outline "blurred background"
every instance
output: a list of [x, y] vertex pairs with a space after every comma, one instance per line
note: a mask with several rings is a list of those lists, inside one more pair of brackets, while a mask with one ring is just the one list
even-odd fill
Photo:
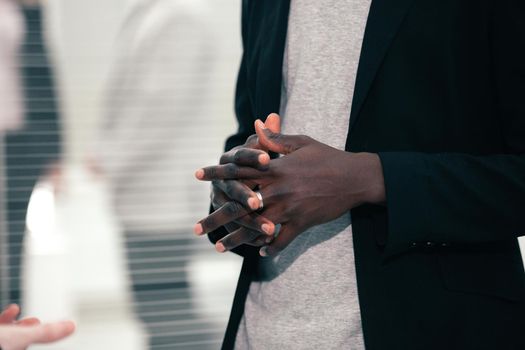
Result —
[[241, 53], [239, 0], [54, 0], [29, 1], [0, 0], [0, 304], [21, 303], [23, 314], [40, 316], [45, 322], [70, 318], [77, 322], [78, 332], [62, 343], [32, 348], [54, 349], [219, 349], [225, 328], [240, 267], [240, 259], [232, 254], [218, 255], [207, 239], [193, 236], [193, 225], [208, 213], [209, 187], [194, 180], [193, 173], [199, 167], [217, 163], [226, 137], [236, 129], [233, 113], [234, 85]]
[[236, 129], [233, 113], [234, 86], [241, 52], [240, 27], [240, 0], [0, 0], [0, 304], [21, 303], [24, 314], [40, 316], [45, 322], [70, 318], [76, 321], [78, 329], [74, 336], [61, 343], [33, 348], [38, 349], [159, 349], [219, 349], [226, 325], [241, 261], [234, 254], [218, 255], [206, 239], [193, 236], [192, 226], [208, 212], [209, 187], [193, 179], [196, 168], [218, 162], [225, 138]]

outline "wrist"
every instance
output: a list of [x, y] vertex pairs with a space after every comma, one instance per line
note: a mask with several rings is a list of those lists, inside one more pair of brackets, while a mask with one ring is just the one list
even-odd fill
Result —
[[357, 201], [358, 205], [365, 204], [375, 204], [384, 205], [386, 202], [386, 195], [383, 171], [380, 159], [378, 155], [379, 154], [362, 152], [363, 153], [355, 153], [357, 169], [359, 169], [358, 173], [359, 181], [355, 181], [360, 184]]

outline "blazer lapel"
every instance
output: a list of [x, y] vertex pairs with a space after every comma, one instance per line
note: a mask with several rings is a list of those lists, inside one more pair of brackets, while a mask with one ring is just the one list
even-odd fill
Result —
[[[350, 119], [349, 135], [357, 121], [363, 105], [371, 86], [387, 52], [389, 47], [414, 0], [372, 0], [370, 11], [366, 27], [358, 69]], [[347, 150], [349, 145], [349, 138], [347, 141]]]
[[261, 32], [258, 38], [260, 47], [259, 65], [257, 73], [256, 110], [256, 117], [264, 119], [269, 114], [273, 112], [279, 112], [281, 95], [282, 73], [282, 68], [287, 32], [289, 11], [290, 7], [290, 0], [265, 0], [263, 1], [255, 1], [257, 6], [254, 10], [264, 16]]

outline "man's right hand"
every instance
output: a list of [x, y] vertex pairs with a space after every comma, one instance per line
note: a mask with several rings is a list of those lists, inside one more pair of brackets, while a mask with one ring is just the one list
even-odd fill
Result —
[[[235, 213], [236, 221], [225, 226], [231, 234], [227, 236], [237, 237], [231, 233], [242, 231], [248, 236], [252, 236], [253, 240], [248, 245], [261, 246], [271, 242], [275, 229], [274, 223], [255, 212], [260, 206], [260, 202], [255, 193], [255, 184], [248, 181], [229, 180], [212, 182], [212, 204], [215, 210], [211, 215], [197, 223], [194, 230], [197, 235], [206, 234], [218, 228], [216, 222], [221, 222], [220, 217], [226, 213]], [[245, 144], [234, 148], [221, 156], [220, 164], [244, 165], [262, 170], [266, 169], [270, 161], [268, 151], [260, 145], [257, 135], [252, 135], [247, 140]], [[270, 114], [265, 122], [265, 126], [274, 132], [280, 132], [280, 118], [275, 114]], [[215, 248], [220, 252], [224, 251], [222, 244], [218, 243]], [[199, 170], [195, 176], [199, 178]]]

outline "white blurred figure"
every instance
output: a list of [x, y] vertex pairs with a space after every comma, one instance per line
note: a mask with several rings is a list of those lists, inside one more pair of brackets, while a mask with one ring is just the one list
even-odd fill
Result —
[[[234, 0], [149, 0], [137, 2], [128, 16], [120, 33], [105, 99], [103, 119], [100, 125], [100, 134], [90, 162], [95, 171], [108, 179], [112, 190], [117, 216], [125, 231], [128, 244], [128, 254], [139, 312], [150, 325], [152, 344], [179, 345], [183, 342], [191, 349], [218, 348], [224, 331], [240, 263], [236, 257], [216, 262], [211, 248], [191, 234], [193, 225], [208, 209], [209, 191], [194, 180], [192, 171], [208, 161], [216, 162], [224, 139], [234, 128], [233, 97], [236, 71], [240, 57], [239, 17], [240, 3]], [[203, 245], [212, 255], [199, 256], [195, 248]], [[153, 304], [161, 313], [145, 304]]]
[[[118, 38], [117, 54], [109, 78], [109, 84], [104, 97], [103, 117], [100, 126], [100, 133], [95, 152], [95, 162], [112, 186], [118, 216], [127, 232], [172, 234], [192, 228], [196, 210], [200, 210], [203, 205], [192, 200], [191, 196], [208, 196], [207, 191], [193, 181], [192, 174], [187, 170], [203, 161], [199, 157], [210, 153], [210, 145], [203, 142], [203, 133], [215, 132], [207, 122], [220, 119], [210, 107], [210, 97], [213, 92], [212, 75], [216, 67], [217, 40], [208, 20], [212, 15], [205, 1], [197, 0], [149, 0], [138, 2], [126, 20]], [[192, 207], [193, 202], [200, 206]]]
[[110, 64], [113, 58], [113, 48], [117, 37], [117, 33], [128, 10], [134, 0], [47, 0], [42, 1], [44, 33], [51, 63], [55, 74], [62, 126], [63, 148], [63, 167], [79, 166], [82, 162], [96, 130], [96, 126], [101, 117], [101, 102]]

